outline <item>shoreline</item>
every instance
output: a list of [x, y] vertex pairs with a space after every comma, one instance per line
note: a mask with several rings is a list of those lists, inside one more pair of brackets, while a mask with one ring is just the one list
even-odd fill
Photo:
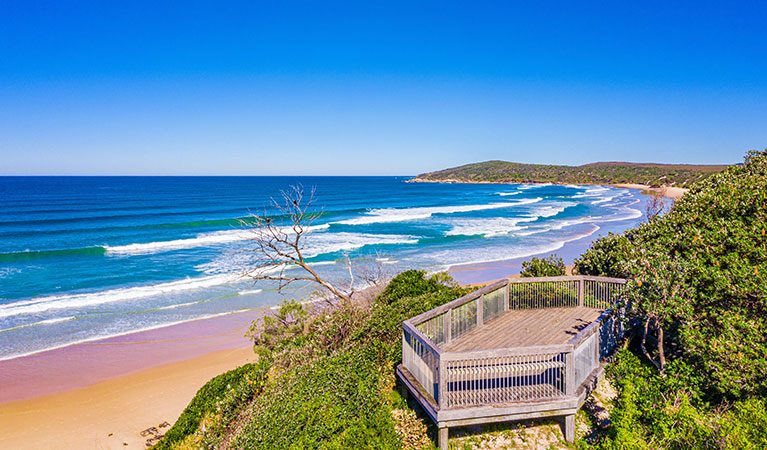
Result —
[[[680, 198], [690, 189], [673, 186], [653, 187], [649, 185], [628, 183], [609, 184], [597, 183], [579, 183], [576, 185], [585, 186], [607, 186], [611, 187], [633, 189], [661, 194], [665, 197], [676, 200]], [[484, 181], [475, 181], [455, 179], [432, 180], [419, 178], [418, 177], [403, 181], [410, 183], [433, 183], [456, 184], [520, 184], [543, 185], [557, 185], [562, 186], [575, 185], [571, 183], [546, 182], [532, 181], [528, 182]]]
[[243, 348], [251, 349], [252, 343], [244, 336], [251, 322], [265, 314], [270, 308], [260, 308], [213, 317], [194, 320], [111, 337], [72, 344], [0, 361], [0, 406], [11, 402], [22, 401], [83, 388], [107, 380], [164, 365], [188, 360], [223, 350]]

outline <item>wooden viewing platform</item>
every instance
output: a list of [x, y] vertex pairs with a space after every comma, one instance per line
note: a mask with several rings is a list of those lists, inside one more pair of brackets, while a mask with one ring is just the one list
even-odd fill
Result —
[[448, 427], [554, 416], [565, 416], [565, 437], [568, 442], [574, 441], [575, 414], [604, 371], [602, 359], [612, 351], [624, 332], [623, 323], [620, 319], [624, 310], [618, 301], [625, 279], [583, 276], [558, 277], [505, 279], [403, 322], [403, 361], [397, 368], [397, 376], [439, 427], [439, 448], [448, 449]]

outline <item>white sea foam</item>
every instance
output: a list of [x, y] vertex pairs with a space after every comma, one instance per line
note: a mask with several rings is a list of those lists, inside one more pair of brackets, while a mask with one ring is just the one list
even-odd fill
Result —
[[[166, 241], [160, 241], [145, 243], [140, 243], [118, 246], [105, 246], [108, 254], [147, 254], [186, 248], [193, 248], [211, 245], [216, 245], [242, 241], [256, 237], [253, 231], [237, 229], [239, 230], [228, 230], [201, 234], [194, 238], [181, 239]], [[328, 224], [323, 224], [309, 227], [308, 226], [307, 231], [312, 232], [324, 230], [330, 227]], [[292, 230], [286, 228], [282, 230], [286, 234], [292, 234]]]
[[447, 223], [452, 227], [444, 234], [448, 236], [455, 235], [462, 235], [466, 236], [481, 235], [487, 237], [492, 237], [510, 234], [519, 235], [517, 231], [527, 228], [518, 225], [522, 223], [533, 222], [543, 218], [554, 217], [568, 208], [579, 204], [572, 202], [561, 202], [551, 205], [536, 206], [523, 216], [512, 218], [503, 217], [483, 218], [466, 218], [452, 219]]
[[49, 296], [15, 302], [10, 304], [0, 305], [0, 318], [26, 314], [39, 313], [50, 310], [96, 306], [103, 304], [125, 301], [188, 290], [203, 288], [224, 284], [232, 281], [232, 275], [220, 275], [196, 278], [190, 278], [152, 285], [113, 289], [104, 291], [89, 293]]
[[522, 192], [516, 191], [518, 192], [501, 192], [497, 193], [497, 195], [504, 196], [511, 196], [518, 195]]
[[238, 292], [238, 295], [244, 295], [257, 294], [263, 292], [263, 290], [261, 289], [253, 289], [255, 290], [250, 290], [242, 291]]
[[441, 270], [446, 270], [450, 267], [457, 265], [467, 265], [521, 258], [548, 253], [561, 249], [566, 244], [592, 235], [601, 228], [593, 223], [591, 229], [583, 233], [548, 242], [544, 242], [537, 245], [526, 245], [523, 247], [512, 247], [506, 248], [500, 247], [488, 249], [483, 249], [480, 257], [474, 258], [464, 253], [454, 251], [446, 252], [435, 255], [438, 260], [446, 261], [446, 264], [442, 266]]
[[551, 183], [537, 183], [535, 184], [526, 184], [522, 185], [517, 189], [525, 190], [543, 187], [550, 186], [553, 184]]
[[500, 217], [495, 218], [478, 218], [456, 219], [450, 222], [452, 228], [443, 234], [448, 236], [459, 235], [469, 236], [480, 235], [488, 237], [504, 235], [523, 228], [518, 226], [519, 223], [537, 220], [537, 217], [506, 218]]
[[312, 240], [307, 242], [307, 246], [303, 249], [304, 257], [315, 257], [320, 255], [338, 252], [355, 250], [368, 245], [417, 244], [419, 239], [413, 236], [403, 235], [386, 235], [359, 233], [340, 232], [335, 233], [327, 233], [313, 236]]
[[487, 204], [431, 207], [397, 208], [375, 209], [367, 212], [364, 216], [356, 218], [335, 222], [335, 224], [352, 225], [362, 225], [378, 223], [384, 223], [399, 222], [429, 218], [436, 214], [450, 214], [495, 209], [512, 207], [541, 202], [542, 198], [538, 197], [536, 198], [519, 200], [513, 202], [491, 203]]

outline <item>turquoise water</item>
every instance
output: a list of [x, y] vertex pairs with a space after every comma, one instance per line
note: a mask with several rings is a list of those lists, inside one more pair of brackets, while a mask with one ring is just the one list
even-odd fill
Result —
[[374, 260], [389, 272], [410, 268], [437, 270], [459, 263], [499, 260], [555, 251], [570, 241], [596, 236], [607, 229], [626, 229], [642, 219], [641, 195], [635, 191], [598, 186], [506, 185], [404, 183], [403, 177], [0, 177], [0, 360], [82, 341], [251, 308], [274, 305], [285, 298], [306, 296], [308, 287], [278, 294], [270, 284], [257, 285], [238, 277], [247, 262], [246, 251], [249, 244], [237, 221], [252, 211], [263, 211], [271, 198], [294, 183], [316, 188], [316, 202], [324, 212], [307, 241], [307, 252], [319, 271], [331, 279], [348, 280], [345, 258]]

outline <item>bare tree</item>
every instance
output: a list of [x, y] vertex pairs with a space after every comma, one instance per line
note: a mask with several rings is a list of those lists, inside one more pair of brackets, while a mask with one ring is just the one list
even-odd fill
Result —
[[[317, 227], [312, 224], [322, 215], [321, 210], [317, 210], [314, 205], [314, 187], [306, 197], [302, 186], [296, 185], [280, 192], [281, 200], [271, 199], [271, 205], [275, 214], [269, 215], [266, 210], [262, 215], [253, 215], [240, 221], [242, 226], [250, 235], [249, 240], [253, 245], [244, 251], [249, 255], [248, 267], [243, 271], [243, 276], [258, 281], [267, 280], [277, 282], [279, 291], [297, 281], [306, 281], [318, 284], [342, 301], [349, 302], [353, 294], [354, 279], [350, 259], [348, 258], [350, 278], [350, 290], [346, 291], [331, 283], [319, 275], [306, 260], [306, 237]], [[275, 220], [275, 215], [283, 217], [285, 221]]]
[[648, 200], [646, 210], [648, 221], [652, 221], [661, 216], [673, 206], [673, 202], [669, 206], [669, 200], [666, 194], [667, 189], [663, 186], [660, 191], [651, 191], [652, 196], [650, 200]]

